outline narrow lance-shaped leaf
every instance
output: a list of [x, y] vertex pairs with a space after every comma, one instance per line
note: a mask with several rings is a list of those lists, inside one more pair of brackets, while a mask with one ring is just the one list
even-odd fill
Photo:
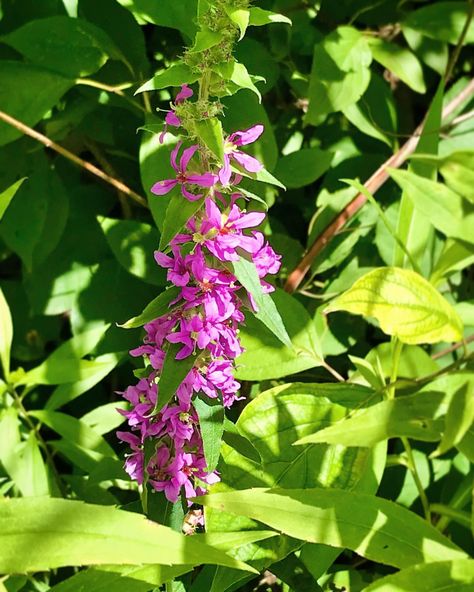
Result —
[[169, 68], [159, 73], [145, 83], [136, 90], [135, 94], [152, 90], [157, 90], [171, 86], [180, 86], [183, 84], [190, 84], [195, 82], [199, 79], [199, 75], [194, 73], [188, 65], [184, 64], [174, 64]]
[[376, 269], [363, 276], [347, 291], [338, 297], [326, 308], [326, 312], [342, 310], [355, 314], [376, 318], [385, 333], [399, 338], [402, 342], [407, 344], [436, 343], [442, 341], [456, 341], [461, 339], [463, 329], [461, 320], [453, 308], [430, 283], [414, 271], [393, 267], [386, 267]]
[[197, 499], [204, 505], [218, 510], [252, 518], [288, 535], [305, 541], [319, 543], [341, 548], [347, 548], [370, 560], [401, 568], [424, 562], [467, 558], [466, 554], [435, 528], [414, 513], [390, 501], [365, 494], [335, 489], [275, 489], [256, 488], [239, 491], [211, 494]]
[[253, 298], [258, 311], [253, 314], [262, 322], [278, 337], [283, 344], [291, 348], [292, 346], [291, 340], [284, 326], [280, 315], [274, 303], [269, 294], [264, 294], [262, 289], [257, 271], [253, 262], [248, 261], [241, 256], [238, 261], [233, 262], [234, 273], [238, 280], [247, 291]]
[[130, 319], [123, 324], [119, 326], [125, 329], [130, 329], [140, 327], [150, 322], [166, 313], [169, 309], [170, 303], [179, 296], [180, 291], [179, 287], [171, 286], [161, 293], [146, 306], [142, 313]]
[[474, 559], [460, 559], [459, 560], [432, 562], [434, 563], [416, 565], [377, 580], [362, 590], [362, 592], [468, 592], [474, 588]]
[[249, 11], [250, 15], [249, 22], [249, 26], [261, 26], [274, 23], [284, 23], [292, 25], [292, 21], [287, 17], [281, 14], [275, 13], [271, 11], [265, 10], [259, 7], [251, 7]]
[[202, 436], [204, 453], [207, 464], [207, 470], [210, 472], [214, 471], [219, 460], [222, 437], [224, 430], [224, 419], [225, 417], [223, 405], [218, 399], [214, 399], [195, 397], [193, 404], [198, 414], [200, 431]]
[[0, 220], [1, 220], [11, 201], [15, 195], [20, 186], [24, 182], [25, 178], [22, 178], [6, 189], [0, 194]]
[[161, 410], [171, 399], [175, 394], [177, 389], [194, 365], [197, 358], [197, 354], [193, 354], [181, 360], [176, 360], [176, 356], [183, 344], [170, 344], [166, 354], [158, 385], [158, 395], [156, 405], [152, 412], [152, 415]]
[[[165, 217], [163, 224], [163, 230], [161, 235], [159, 248], [162, 250], [166, 248], [174, 237], [181, 231], [191, 217], [195, 215], [199, 209], [203, 206], [205, 200], [201, 199], [194, 201], [190, 201], [185, 198], [179, 193], [175, 191], [172, 196], [167, 207]], [[160, 197], [155, 197], [154, 199], [160, 199]]]
[[0, 287], [0, 359], [4, 375], [7, 380], [10, 370], [10, 354], [13, 335], [13, 325], [9, 306]]
[[77, 501], [40, 497], [42, 498], [0, 499], [0, 573], [16, 573], [47, 570], [70, 565], [92, 565], [125, 563], [130, 565], [145, 564], [177, 565], [211, 563], [247, 570], [251, 568], [218, 550], [152, 522], [137, 514], [110, 507], [87, 504]]

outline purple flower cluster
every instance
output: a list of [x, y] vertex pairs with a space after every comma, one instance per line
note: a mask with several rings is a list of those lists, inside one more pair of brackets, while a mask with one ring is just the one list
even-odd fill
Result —
[[[243, 352], [238, 335], [238, 327], [245, 319], [242, 309], [246, 302], [252, 306], [252, 300], [233, 274], [232, 262], [243, 256], [254, 261], [264, 291], [269, 292], [274, 288], [263, 280], [266, 275], [276, 273], [280, 266], [279, 258], [256, 228], [265, 219], [265, 213], [247, 212], [236, 203], [242, 198], [235, 186], [242, 178], [237, 173], [231, 186], [231, 163], [233, 159], [244, 169], [254, 172], [263, 168], [257, 160], [241, 151], [240, 147], [255, 141], [263, 131], [263, 126], [257, 125], [250, 129], [233, 133], [226, 139], [224, 163], [214, 171], [202, 171], [203, 163], [197, 160], [188, 171], [193, 158], [199, 154], [200, 146], [194, 145], [185, 149], [178, 164], [177, 159], [183, 142], [178, 143], [171, 155], [171, 164], [176, 173], [176, 178], [157, 182], [152, 188], [153, 193], [161, 196], [180, 184], [183, 197], [191, 201], [203, 199], [203, 207], [188, 222], [183, 232], [172, 240], [169, 253], [155, 252], [156, 263], [167, 270], [167, 280], [179, 289], [179, 295], [170, 305], [167, 313], [144, 326], [146, 334], [142, 345], [129, 353], [133, 356], [144, 356], [150, 374], [125, 390], [123, 396], [130, 404], [130, 409], [121, 412], [126, 418], [131, 431], [118, 433], [118, 437], [129, 444], [132, 451], [126, 458], [125, 469], [141, 485], [145, 480], [157, 491], [162, 491], [171, 502], [176, 502], [183, 488], [187, 499], [205, 493], [208, 485], [219, 481], [218, 473], [207, 469], [198, 417], [192, 402], [195, 395], [218, 399], [228, 408], [238, 399], [240, 385], [233, 377], [235, 359]], [[160, 394], [160, 377], [166, 353], [173, 343], [177, 348], [176, 361], [193, 356], [194, 365], [177, 389], [174, 398], [157, 413], [153, 413]], [[188, 99], [193, 92], [184, 85], [175, 103]], [[180, 120], [171, 110], [166, 119], [167, 125], [180, 126]], [[145, 444], [152, 453], [145, 454]]]

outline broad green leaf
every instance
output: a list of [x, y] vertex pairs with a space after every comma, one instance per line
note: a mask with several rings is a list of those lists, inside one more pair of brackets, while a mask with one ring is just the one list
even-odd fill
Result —
[[219, 460], [222, 437], [224, 430], [224, 417], [225, 419], [224, 409], [221, 402], [217, 399], [204, 398], [196, 397], [192, 403], [198, 414], [200, 431], [202, 436], [204, 452], [207, 465], [207, 470], [210, 472], [214, 471]]
[[231, 7], [225, 7], [225, 10], [230, 19], [239, 29], [240, 34], [239, 41], [243, 39], [250, 21], [250, 11], [253, 9], [247, 9]]
[[13, 336], [13, 328], [12, 319], [9, 306], [4, 296], [3, 292], [0, 287], [0, 360], [4, 376], [7, 381], [10, 371], [10, 355]]
[[72, 358], [75, 359], [79, 359], [92, 352], [103, 338], [110, 327], [110, 324], [104, 324], [97, 327], [78, 334], [61, 344], [48, 358], [49, 362], [64, 360]]
[[292, 347], [283, 346], [280, 340], [255, 317], [248, 315], [245, 326], [241, 327], [239, 334], [245, 351], [239, 356], [237, 364], [236, 377], [243, 380], [261, 380], [279, 378], [322, 365], [322, 359], [319, 336], [314, 323], [304, 306], [294, 297], [278, 288], [272, 296], [292, 343]]
[[424, 81], [423, 70], [416, 56], [409, 50], [398, 45], [379, 38], [374, 38], [369, 40], [369, 45], [374, 59], [391, 72], [411, 88], [417, 92], [422, 93], [426, 93], [426, 86]]
[[18, 29], [2, 37], [2, 41], [14, 48], [36, 65], [44, 67], [66, 77], [75, 78], [92, 74], [101, 68], [109, 57], [119, 59], [123, 57], [105, 32], [86, 20], [61, 16], [54, 16], [49, 18], [32, 20]]
[[449, 57], [448, 45], [445, 42], [427, 37], [404, 24], [402, 30], [404, 36], [410, 48], [420, 59], [424, 63], [440, 75], [444, 77]]
[[292, 348], [291, 340], [285, 328], [281, 317], [274, 303], [269, 294], [265, 294], [262, 289], [258, 273], [253, 262], [248, 261], [241, 256], [238, 261], [233, 262], [233, 270], [237, 279], [245, 289], [252, 297], [257, 310], [253, 314], [287, 347]]
[[224, 150], [223, 131], [221, 122], [217, 118], [213, 117], [196, 122], [196, 127], [199, 137], [219, 161], [219, 163], [222, 163], [224, 159]]
[[[414, 203], [407, 191], [403, 191], [400, 204], [398, 222], [396, 232], [399, 238], [418, 265], [423, 269], [422, 263], [426, 263], [426, 257], [430, 250], [428, 246], [433, 241], [433, 229], [427, 222], [421, 211], [415, 208]], [[440, 82], [425, 119], [421, 136], [414, 153], [423, 153], [436, 155], [438, 153], [439, 131], [441, 125], [444, 87], [444, 83]], [[418, 175], [432, 179], [436, 179], [436, 166], [412, 161], [409, 170]], [[403, 250], [395, 243], [393, 263], [398, 266], [407, 266], [408, 260]], [[431, 268], [430, 261], [426, 267]]]
[[96, 451], [106, 456], [115, 457], [115, 452], [104, 439], [84, 422], [64, 413], [48, 410], [33, 410], [28, 413], [39, 420], [71, 443], [75, 443], [85, 448]]
[[11, 201], [15, 195], [17, 191], [25, 179], [26, 178], [22, 178], [6, 189], [0, 194], [0, 220], [1, 220]]
[[261, 26], [274, 23], [285, 23], [291, 25], [292, 21], [287, 17], [281, 14], [275, 13], [271, 11], [265, 10], [259, 7], [251, 7], [249, 11], [250, 15], [249, 22], [249, 26]]
[[254, 519], [290, 536], [311, 542], [323, 543], [330, 546], [347, 548], [370, 560], [401, 568], [424, 562], [428, 563], [443, 560], [466, 559], [466, 554], [419, 516], [390, 501], [365, 494], [337, 489], [274, 489], [256, 488], [242, 491], [215, 493], [197, 499], [205, 506]]
[[264, 168], [256, 173], [251, 173], [247, 171], [241, 167], [231, 166], [232, 170], [238, 173], [243, 176], [254, 180], [272, 185], [274, 185], [283, 189], [286, 189], [285, 185], [270, 173]]
[[135, 94], [153, 90], [157, 90], [171, 86], [177, 87], [183, 84], [190, 84], [195, 82], [199, 79], [199, 75], [194, 73], [188, 65], [179, 63], [171, 66], [167, 69], [159, 73], [138, 88]]
[[24, 482], [22, 468], [17, 449], [21, 441], [20, 428], [20, 422], [17, 411], [13, 407], [9, 407], [0, 411], [0, 462], [4, 470], [19, 489], [23, 493], [29, 485], [28, 481]]
[[214, 548], [179, 534], [166, 527], [145, 520], [143, 516], [108, 507], [61, 499], [43, 498], [0, 500], [0, 538], [2, 549], [0, 560], [0, 572], [5, 573], [45, 570], [70, 565], [94, 565], [120, 563], [133, 564], [155, 564], [168, 565], [212, 563], [245, 569], [249, 568]]
[[350, 416], [317, 432], [298, 440], [295, 444], [323, 443], [338, 444], [348, 446], [365, 446], [370, 447], [383, 440], [391, 438], [404, 436], [423, 441], [436, 441], [440, 439], [443, 423], [436, 420], [447, 412], [450, 398], [441, 393], [433, 392], [427, 392], [398, 398], [381, 402], [368, 408], [356, 412]]
[[[256, 94], [261, 103], [261, 93], [255, 85], [254, 82], [245, 65], [234, 60], [217, 66], [213, 70], [229, 83], [227, 84], [231, 89], [230, 94], [234, 94], [240, 89], [247, 89]], [[236, 88], [231, 88], [233, 84]]]
[[422, 177], [412, 172], [390, 169], [389, 174], [406, 193], [412, 201], [415, 208], [432, 223], [434, 227], [447, 236], [474, 243], [474, 204], [465, 201], [461, 196], [450, 189], [445, 185]]
[[474, 253], [471, 245], [458, 240], [448, 239], [444, 244], [443, 248], [435, 264], [429, 281], [435, 286], [440, 283], [443, 279], [451, 273], [464, 269], [474, 262]]
[[123, 324], [118, 326], [128, 329], [140, 327], [150, 322], [166, 313], [169, 310], [171, 302], [179, 297], [180, 291], [178, 287], [173, 286], [169, 287], [160, 294], [146, 306], [142, 313], [130, 319]]
[[177, 192], [173, 194], [166, 210], [159, 247], [162, 250], [166, 248], [174, 237], [184, 228], [189, 219], [197, 213], [204, 206], [204, 199], [200, 199], [196, 201], [190, 201], [181, 194]]
[[158, 248], [160, 237], [159, 232], [150, 225], [132, 220], [123, 220], [101, 217], [99, 221], [109, 246], [120, 264], [130, 273], [149, 283], [161, 286], [166, 283], [166, 272], [158, 266], [153, 257], [153, 251]]
[[[422, 7], [414, 11], [409, 11], [407, 16], [402, 22], [402, 27], [406, 26], [419, 32], [428, 37], [448, 42], [452, 44], [457, 44], [468, 17], [469, 6], [466, 2], [458, 1], [452, 2], [437, 2], [432, 5]], [[474, 42], [474, 23], [471, 21], [464, 43], [467, 44]]]
[[372, 584], [364, 588], [361, 592], [469, 592], [474, 587], [474, 559], [458, 559], [450, 561], [442, 561], [412, 566], [377, 580]]
[[166, 353], [162, 368], [158, 385], [158, 396], [156, 404], [152, 414], [155, 414], [167, 404], [175, 394], [177, 389], [192, 369], [197, 358], [197, 354], [192, 354], [185, 358], [180, 360], [176, 360], [176, 355], [182, 348], [184, 344], [170, 344]]
[[117, 366], [123, 355], [115, 353], [101, 355], [94, 359], [95, 369], [85, 378], [74, 382], [61, 384], [54, 390], [44, 407], [49, 410], [55, 410], [64, 405], [72, 401], [92, 388], [102, 380]]
[[463, 329], [461, 320], [452, 307], [431, 284], [416, 272], [394, 267], [386, 267], [373, 270], [356, 281], [350, 289], [338, 297], [326, 308], [326, 312], [342, 310], [355, 314], [376, 318], [385, 333], [399, 338], [403, 343], [412, 344], [456, 341], [461, 339]]
[[309, 101], [308, 110], [305, 117], [306, 122], [315, 125], [321, 124], [329, 113], [340, 111], [357, 102], [367, 89], [370, 79], [370, 71], [371, 53], [366, 38], [353, 27], [339, 27], [314, 47], [313, 62], [309, 86]]
[[299, 188], [310, 184], [319, 178], [328, 170], [335, 155], [335, 153], [322, 150], [318, 148], [305, 148], [281, 157], [275, 170], [275, 175], [288, 189]]
[[444, 432], [440, 443], [436, 450], [432, 453], [431, 457], [435, 457], [443, 454], [461, 441], [470, 427], [471, 427], [474, 421], [474, 382], [467, 381], [465, 384], [461, 385], [451, 399], [446, 415]]

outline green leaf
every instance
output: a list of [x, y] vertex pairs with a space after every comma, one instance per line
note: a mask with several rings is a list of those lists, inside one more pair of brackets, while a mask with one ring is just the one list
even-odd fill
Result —
[[323, 443], [336, 444], [347, 446], [365, 446], [370, 447], [383, 440], [391, 438], [404, 436], [423, 441], [436, 441], [440, 439], [443, 425], [437, 419], [446, 413], [450, 398], [439, 392], [422, 393], [406, 396], [391, 400], [387, 400], [357, 412], [352, 415], [317, 432], [298, 440], [295, 444]]
[[160, 0], [158, 4], [155, 0], [119, 0], [119, 2], [133, 12], [135, 16], [148, 22], [164, 27], [169, 27], [183, 32], [189, 39], [193, 39], [196, 29], [196, 21], [198, 0], [186, 0], [186, 3], [180, 2], [176, 2], [176, 0]]
[[213, 563], [247, 570], [248, 566], [209, 546], [179, 534], [166, 527], [147, 521], [143, 516], [109, 507], [87, 504], [77, 501], [44, 498], [0, 499], [0, 540], [2, 544], [2, 553], [0, 557], [0, 573], [16, 573], [30, 571], [41, 571], [69, 565], [92, 565], [122, 563], [139, 565], [148, 563], [169, 565]]
[[50, 491], [47, 468], [41, 454], [35, 432], [31, 432], [28, 437], [21, 451], [20, 470], [23, 474], [22, 483], [23, 481], [22, 495], [26, 497], [39, 496], [45, 496], [50, 494]]
[[171, 86], [174, 87], [180, 86], [184, 84], [190, 84], [195, 82], [199, 79], [199, 75], [194, 73], [188, 65], [179, 63], [171, 66], [165, 70], [159, 73], [138, 88], [135, 94], [152, 90], [157, 90]]
[[292, 21], [287, 17], [281, 14], [275, 13], [271, 11], [265, 10], [259, 7], [251, 7], [249, 11], [250, 15], [249, 22], [249, 26], [261, 26], [274, 23], [285, 23], [291, 25]]
[[261, 103], [261, 93], [255, 85], [244, 64], [234, 61], [217, 66], [213, 69], [225, 80], [233, 84], [236, 88], [231, 90], [230, 94], [234, 94], [238, 89], [247, 89], [256, 94]]
[[292, 347], [283, 347], [281, 341], [255, 317], [248, 315], [245, 326], [240, 328], [240, 337], [245, 351], [238, 359], [236, 375], [241, 380], [261, 380], [279, 378], [318, 366], [323, 363], [320, 350], [319, 337], [314, 322], [303, 305], [294, 297], [278, 288], [272, 296], [292, 343]]
[[468, 592], [474, 584], [474, 559], [458, 559], [451, 561], [442, 561], [416, 565], [379, 579], [365, 588], [360, 592]]
[[253, 297], [257, 311], [253, 313], [283, 344], [292, 349], [291, 340], [285, 328], [281, 317], [274, 303], [269, 294], [265, 294], [262, 289], [258, 273], [253, 262], [248, 261], [241, 256], [238, 261], [233, 262], [233, 270], [237, 279], [249, 294]]
[[172, 196], [167, 207], [163, 225], [162, 233], [159, 246], [160, 251], [164, 249], [169, 245], [171, 241], [184, 227], [191, 217], [192, 217], [204, 206], [204, 199], [200, 199], [196, 201], [191, 201], [187, 199], [179, 192], [175, 192]]
[[340, 111], [357, 102], [367, 89], [370, 79], [370, 71], [371, 53], [366, 38], [355, 29], [348, 27], [339, 27], [315, 46], [309, 88], [309, 106], [304, 122], [319, 126], [329, 113]]
[[[468, 17], [469, 5], [464, 2], [455, 1], [453, 2], [437, 2], [432, 5], [426, 6], [414, 11], [409, 11], [408, 15], [402, 22], [402, 27], [406, 26], [419, 32], [428, 37], [448, 42], [448, 43], [457, 44]], [[463, 44], [474, 43], [474, 24], [472, 20]]]
[[121, 402], [116, 401], [116, 402], [104, 404], [96, 407], [81, 417], [81, 422], [83, 422], [93, 429], [96, 434], [102, 435], [107, 433], [116, 428], [123, 423], [124, 417], [119, 412], [120, 409], [127, 409], [129, 404], [125, 401]]
[[179, 297], [180, 289], [174, 286], [170, 286], [149, 303], [145, 308], [142, 313], [130, 319], [123, 324], [118, 326], [126, 329], [130, 329], [140, 327], [152, 321], [166, 313], [169, 309], [171, 302]]
[[101, 29], [83, 19], [60, 16], [54, 16], [49, 18], [32, 20], [13, 32], [2, 37], [2, 41], [14, 48], [36, 65], [44, 67], [66, 77], [75, 78], [92, 74], [101, 68], [109, 57], [120, 59], [122, 56], [106, 33]]
[[13, 325], [9, 306], [0, 287], [0, 360], [4, 376], [7, 381], [10, 371], [10, 355], [13, 336]]
[[96, 451], [106, 456], [115, 457], [115, 452], [105, 440], [84, 422], [64, 413], [48, 410], [30, 410], [29, 414], [34, 417], [54, 431], [70, 442], [91, 450]]
[[227, 493], [214, 493], [198, 499], [204, 506], [252, 518], [288, 535], [305, 541], [321, 543], [336, 547], [345, 547], [370, 560], [401, 568], [424, 562], [431, 562], [450, 559], [466, 559], [466, 554], [419, 516], [392, 502], [366, 494], [336, 489], [272, 489], [257, 488]]
[[331, 302], [325, 312], [341, 310], [377, 319], [382, 329], [386, 334], [398, 337], [403, 343], [412, 344], [456, 341], [462, 338], [462, 322], [452, 307], [427, 280], [415, 272], [394, 267], [387, 267], [373, 270], [356, 281], [350, 289]]
[[369, 40], [369, 45], [374, 59], [391, 72], [416, 92], [425, 93], [426, 89], [422, 68], [416, 56], [409, 50], [398, 45], [379, 38], [374, 38]]
[[239, 41], [243, 39], [250, 21], [250, 13], [251, 9], [236, 8], [231, 6], [226, 6], [225, 10], [231, 21], [238, 27], [240, 32]]
[[463, 269], [474, 263], [474, 253], [471, 245], [463, 242], [452, 239], [448, 239], [444, 244], [441, 252], [433, 268], [432, 274], [429, 281], [435, 286], [442, 281], [442, 279], [450, 274]]
[[415, 208], [441, 232], [447, 236], [474, 243], [474, 205], [467, 202], [459, 195], [443, 184], [427, 179], [408, 171], [389, 169], [389, 174], [406, 193], [412, 201]]
[[[427, 222], [421, 211], [415, 208], [414, 203], [407, 191], [403, 191], [401, 200], [396, 234], [422, 270], [423, 264], [426, 260], [426, 256], [430, 249], [428, 247], [433, 238], [433, 229]], [[415, 149], [415, 153], [438, 154], [439, 130], [441, 126], [444, 86], [443, 80], [439, 85], [426, 116], [421, 136]], [[410, 170], [414, 173], [429, 178], [436, 178], [436, 167], [414, 161], [410, 162]], [[396, 266], [407, 266], [408, 260], [403, 251], [399, 246], [395, 245], [393, 261]]]
[[276, 186], [281, 188], [285, 190], [286, 188], [284, 184], [283, 184], [276, 178], [264, 168], [259, 171], [255, 173], [251, 173], [240, 167], [237, 168], [236, 166], [232, 165], [232, 171], [236, 172], [245, 177], [261, 182]]
[[206, 27], [204, 27], [199, 31], [197, 32], [194, 45], [189, 49], [189, 53], [195, 53], [205, 51], [213, 47], [222, 41], [223, 37], [221, 32], [217, 31], [213, 31]]
[[222, 437], [224, 430], [224, 420], [225, 416], [222, 402], [217, 399], [204, 398], [196, 397], [193, 401], [193, 405], [198, 413], [200, 430], [203, 442], [204, 454], [207, 465], [207, 469], [210, 473], [215, 470], [219, 459]]
[[61, 384], [55, 389], [45, 405], [45, 409], [54, 410], [70, 402], [91, 389], [108, 375], [117, 365], [123, 355], [116, 353], [101, 355], [94, 359], [95, 364], [94, 371], [88, 374], [86, 378], [74, 382]]
[[221, 122], [217, 118], [213, 117], [200, 121], [196, 121], [196, 129], [199, 137], [219, 161], [219, 163], [222, 163], [224, 159], [224, 150], [223, 131]]
[[435, 457], [442, 455], [460, 442], [474, 422], [474, 382], [467, 380], [455, 393], [450, 402], [446, 415], [444, 432], [440, 443], [436, 450], [430, 456]]
[[18, 457], [17, 448], [21, 440], [20, 429], [20, 422], [17, 411], [12, 407], [4, 408], [0, 413], [0, 461], [5, 471], [16, 485], [23, 493], [23, 487], [21, 465], [18, 461]]
[[319, 178], [328, 170], [335, 155], [335, 153], [322, 150], [318, 148], [305, 148], [281, 157], [275, 170], [275, 174], [288, 189], [298, 188], [303, 187], [312, 183]]
[[16, 182], [8, 188], [1, 193], [0, 194], [0, 220], [1, 220], [11, 201], [15, 195], [17, 191], [25, 179], [25, 177]]
[[118, 261], [127, 271], [149, 283], [161, 286], [166, 283], [166, 272], [158, 266], [153, 257], [153, 251], [158, 248], [160, 237], [159, 232], [150, 225], [133, 220], [122, 220], [100, 217], [99, 220], [107, 242]]
[[456, 152], [445, 158], [441, 163], [440, 171], [449, 187], [457, 193], [461, 195], [472, 203], [474, 203], [474, 152]]
[[158, 398], [154, 409], [152, 415], [158, 413], [171, 399], [175, 394], [177, 389], [192, 369], [197, 358], [197, 354], [192, 354], [185, 358], [180, 360], [175, 359], [177, 354], [183, 346], [183, 344], [170, 344], [166, 353], [158, 385]]

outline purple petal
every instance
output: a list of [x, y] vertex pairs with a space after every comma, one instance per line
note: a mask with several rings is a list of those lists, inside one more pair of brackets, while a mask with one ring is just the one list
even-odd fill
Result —
[[198, 145], [194, 145], [189, 148], [185, 149], [182, 156], [180, 160], [180, 168], [181, 172], [184, 172], [187, 168], [189, 162], [192, 157], [199, 147]]
[[174, 263], [174, 259], [171, 257], [161, 252], [155, 250], [154, 255], [155, 260], [161, 267], [168, 268], [173, 267]]
[[228, 154], [224, 154], [224, 164], [222, 168], [220, 170], [218, 176], [221, 183], [221, 184], [225, 186], [229, 184], [229, 182], [231, 175], [230, 158]]
[[176, 145], [172, 152], [171, 151], [170, 161], [173, 168], [176, 172], [179, 172], [179, 170], [177, 162], [177, 156], [182, 144], [182, 141], [179, 141]]
[[173, 111], [169, 111], [166, 116], [165, 119], [166, 124], [176, 127], [178, 127], [182, 124], [180, 120]]
[[212, 187], [216, 182], [216, 176], [211, 173], [205, 173], [201, 175], [197, 174], [192, 174], [186, 175], [187, 183], [198, 185], [202, 187]]
[[249, 155], [239, 151], [236, 151], [231, 154], [235, 160], [249, 172], [257, 172], [262, 170], [263, 166], [257, 159]]
[[189, 191], [184, 184], [181, 187], [182, 192], [183, 196], [187, 198], [190, 201], [196, 201], [202, 198], [203, 194], [194, 194]]
[[173, 187], [177, 185], [178, 181], [175, 179], [170, 179], [161, 181], [154, 184], [150, 191], [156, 195], [164, 195], [168, 193]]
[[233, 223], [233, 226], [240, 229], [245, 228], [250, 228], [258, 226], [265, 218], [267, 214], [260, 212], [251, 212], [241, 216], [240, 218]]
[[212, 199], [208, 198], [206, 201], [205, 210], [206, 208], [206, 215], [209, 222], [216, 228], [221, 228], [222, 215], [219, 209], [216, 204]]
[[243, 131], [238, 131], [232, 134], [232, 141], [235, 145], [240, 146], [249, 144], [255, 142], [260, 136], [264, 130], [264, 125], [258, 124], [248, 129]]
[[187, 84], [183, 84], [180, 91], [177, 95], [175, 99], [175, 103], [178, 103], [183, 101], [193, 96], [193, 90], [189, 88]]

